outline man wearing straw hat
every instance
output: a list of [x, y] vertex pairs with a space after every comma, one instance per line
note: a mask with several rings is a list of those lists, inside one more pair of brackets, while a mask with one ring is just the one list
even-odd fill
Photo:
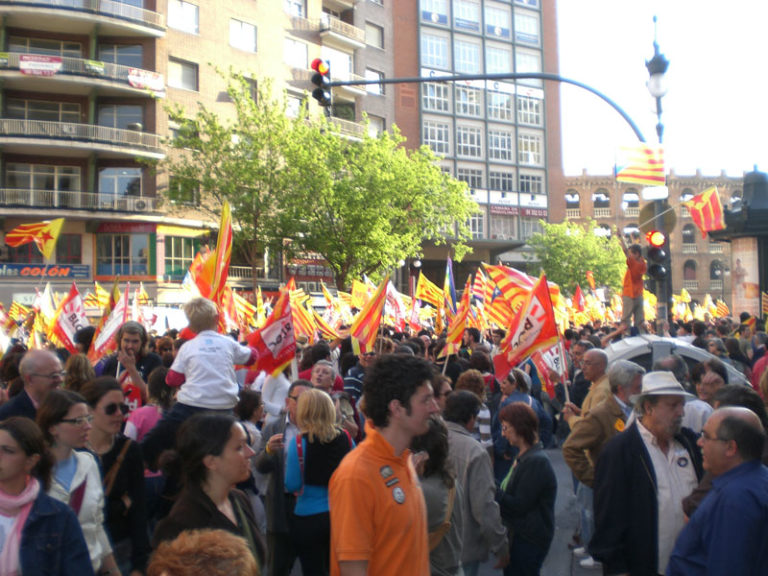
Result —
[[595, 532], [589, 544], [590, 555], [604, 564], [604, 574], [664, 574], [675, 540], [685, 523], [682, 501], [698, 483], [702, 474], [701, 455], [693, 432], [681, 427], [685, 401], [694, 397], [685, 391], [672, 373], [655, 371], [644, 375], [641, 394], [632, 397], [636, 419], [634, 423], [607, 443], [597, 463], [594, 484]]

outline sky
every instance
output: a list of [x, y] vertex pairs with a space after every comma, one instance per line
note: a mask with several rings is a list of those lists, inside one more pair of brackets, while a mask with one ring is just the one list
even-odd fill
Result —
[[[719, 175], [723, 170], [728, 176], [739, 177], [755, 168], [768, 171], [768, 2], [757, 0], [665, 0], [558, 0], [558, 42], [560, 75], [589, 85], [615, 101], [632, 119], [649, 142], [657, 142], [655, 102], [647, 90], [648, 73], [644, 63], [653, 56], [654, 14], [658, 16], [657, 35], [660, 51], [671, 62], [667, 72], [668, 91], [662, 100], [666, 164], [678, 175], [694, 175], [698, 168], [703, 175]], [[578, 87], [561, 84], [561, 106], [563, 166], [566, 175], [579, 175], [585, 168], [590, 175], [612, 174], [617, 147], [638, 141], [629, 126], [616, 111], [597, 97]]]

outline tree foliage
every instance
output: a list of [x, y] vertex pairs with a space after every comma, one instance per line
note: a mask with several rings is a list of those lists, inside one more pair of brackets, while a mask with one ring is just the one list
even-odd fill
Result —
[[543, 223], [543, 231], [532, 236], [528, 241], [548, 280], [556, 283], [565, 290], [572, 293], [577, 284], [586, 285], [586, 271], [592, 271], [596, 285], [618, 289], [622, 286], [623, 275], [626, 269], [626, 260], [618, 240], [613, 236], [609, 237], [599, 236], [594, 233], [597, 228], [593, 220], [585, 226], [568, 222], [557, 224]]
[[170, 173], [187, 187], [199, 184], [204, 202], [211, 199], [214, 210], [225, 199], [231, 203], [239, 244], [248, 246], [252, 264], [265, 247], [284, 250], [289, 255], [299, 252], [314, 252], [325, 258], [341, 288], [364, 273], [375, 278], [394, 268], [401, 259], [421, 256], [422, 241], [451, 242], [458, 260], [468, 251], [465, 241], [469, 238], [468, 217], [477, 209], [466, 193], [466, 186], [441, 171], [434, 155], [427, 146], [409, 152], [403, 145], [404, 139], [396, 128], [379, 136], [350, 139], [341, 135], [337, 126], [323, 117], [308, 120], [303, 113], [295, 120], [286, 116], [285, 99], [277, 100], [270, 95], [268, 86], [261, 87], [256, 103], [250, 96], [249, 88], [241, 78], [233, 77], [228, 90], [236, 113], [234, 122], [226, 123], [214, 113], [203, 108], [193, 119], [184, 119], [183, 110], [173, 111], [183, 128], [171, 145], [180, 151], [163, 162]]

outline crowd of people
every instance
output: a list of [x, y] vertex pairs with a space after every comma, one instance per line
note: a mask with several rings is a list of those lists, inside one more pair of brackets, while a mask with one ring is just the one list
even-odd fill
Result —
[[[648, 370], [628, 360], [610, 360], [604, 348], [624, 334], [624, 326], [589, 325], [565, 331], [566, 368], [544, 374], [529, 360], [502, 375], [495, 373], [493, 360], [505, 331], [466, 328], [460, 353], [442, 356], [445, 339], [428, 331], [408, 335], [383, 328], [373, 348], [355, 355], [349, 338], [301, 345], [295, 365], [276, 375], [257, 371], [258, 352], [233, 337], [216, 333], [218, 313], [212, 302], [198, 297], [185, 305], [189, 328], [150, 336], [141, 324], [128, 321], [116, 333], [116, 351], [92, 365], [83, 355], [14, 345], [2, 358], [4, 401], [0, 407], [0, 576], [19, 574], [179, 575], [183, 574], [288, 576], [299, 563], [302, 575], [476, 575], [487, 561], [506, 576], [539, 574], [554, 541], [557, 478], [547, 451], [558, 446], [573, 474], [573, 488], [580, 513], [579, 528], [568, 545], [584, 568], [601, 568], [605, 574], [764, 574], [768, 561], [768, 414], [768, 337], [756, 318], [665, 325], [666, 334], [711, 352], [708, 360], [691, 366], [675, 354], [661, 359]], [[86, 327], [77, 334], [78, 345], [87, 351], [94, 331]], [[730, 383], [728, 366], [744, 375], [748, 385]], [[555, 395], [547, 394], [543, 381], [555, 381]]]

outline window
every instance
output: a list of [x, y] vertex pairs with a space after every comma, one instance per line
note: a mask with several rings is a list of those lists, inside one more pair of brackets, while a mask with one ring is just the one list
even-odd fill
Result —
[[[525, 240], [536, 234], [542, 233], [543, 229], [539, 218], [521, 218], [521, 231], [522, 239]], [[610, 235], [610, 231], [608, 231], [608, 235]]]
[[196, 239], [192, 238], [167, 236], [164, 241], [165, 251], [164, 264], [165, 270], [164, 274], [174, 280], [180, 280], [184, 277], [194, 258], [196, 250]]
[[169, 58], [168, 73], [168, 85], [175, 88], [179, 88], [194, 91], [198, 91], [198, 64], [178, 59], [172, 57]]
[[384, 49], [384, 32], [382, 27], [368, 22], [365, 23], [365, 41], [368, 46]]
[[472, 239], [477, 240], [485, 238], [484, 229], [485, 214], [481, 213], [477, 213], [472, 215], [469, 220], [469, 226], [472, 237]]
[[686, 224], [682, 230], [682, 244], [696, 244], [696, 236], [697, 236], [695, 227], [691, 224]]
[[35, 243], [29, 243], [16, 247], [8, 247], [8, 261], [12, 263], [43, 263], [43, 258], [41, 253], [36, 247]]
[[540, 4], [540, 0], [514, 0], [515, 4], [517, 4], [534, 8], [538, 8]]
[[306, 17], [306, 9], [305, 0], [284, 0], [284, 11], [288, 14], [292, 16], [301, 17]]
[[534, 165], [538, 166], [543, 165], [542, 144], [541, 135], [527, 134], [522, 133], [518, 135], [518, 162], [521, 164]]
[[539, 175], [523, 174], [519, 174], [519, 189], [521, 193], [528, 194], [543, 194], [543, 177]]
[[486, 72], [490, 74], [495, 74], [510, 73], [512, 70], [512, 66], [511, 49], [504, 47], [487, 45], [486, 50]]
[[492, 239], [512, 239], [517, 238], [518, 228], [518, 216], [514, 215], [498, 214], [493, 214], [493, 205], [490, 210], [492, 210], [490, 220], [490, 234]]
[[449, 124], [431, 121], [423, 121], [423, 143], [430, 147], [436, 154], [447, 155], [450, 153], [449, 135]]
[[502, 38], [510, 38], [510, 12], [508, 8], [498, 7], [486, 6], [485, 11], [485, 25], [486, 34], [490, 36], [494, 36]]
[[69, 207], [80, 207], [81, 175], [80, 168], [75, 166], [60, 166], [19, 163], [9, 162], [6, 166], [5, 174], [6, 200], [8, 204], [15, 203], [18, 194], [18, 202], [23, 204]]
[[149, 236], [145, 234], [98, 234], [96, 238], [96, 255], [97, 275], [102, 276], [127, 275], [139, 275], [143, 276], [148, 274], [148, 256]]
[[508, 93], [488, 91], [487, 94], [488, 103], [487, 110], [488, 118], [494, 120], [513, 121], [513, 109], [512, 107], [513, 95]]
[[82, 264], [82, 238], [80, 234], [69, 234], [61, 233], [56, 244], [56, 262], [59, 264]]
[[254, 25], [235, 19], [230, 19], [230, 46], [248, 52], [257, 52], [257, 30]]
[[286, 96], [286, 115], [291, 118], [297, 118], [300, 114], [303, 101], [301, 97], [290, 94]]
[[112, 128], [127, 129], [129, 125], [141, 125], [143, 121], [143, 110], [141, 106], [137, 105], [102, 105], [98, 107], [98, 125]]
[[480, 8], [479, 3], [471, 0], [455, 0], [454, 5], [454, 27], [459, 30], [479, 32], [480, 28]]
[[[135, 167], [111, 167], [109, 168], [102, 168], [99, 172], [99, 194], [107, 197], [114, 196], [142, 196], [142, 169]], [[107, 199], [111, 202], [111, 197]]]
[[143, 68], [143, 45], [113, 44], [103, 44], [98, 47], [98, 57], [100, 61], [126, 66], [138, 68]]
[[200, 192], [199, 183], [194, 181], [185, 180], [181, 178], [171, 177], [169, 182], [168, 195], [171, 201], [178, 204], [196, 206], [200, 204]]
[[448, 15], [447, 0], [421, 0], [421, 16], [422, 20], [433, 24], [448, 25]]
[[480, 72], [480, 46], [476, 43], [460, 40], [455, 40], [455, 59], [454, 66], [457, 73], [462, 73], [472, 74]]
[[427, 67], [445, 69], [449, 69], [448, 38], [425, 33], [421, 37], [421, 64]]
[[461, 167], [457, 169], [457, 179], [466, 183], [470, 189], [484, 189], [483, 180], [483, 170], [479, 169], [463, 168]]
[[384, 118], [372, 115], [368, 115], [368, 135], [375, 138], [380, 134], [386, 130], [385, 122]]
[[168, 26], [175, 29], [194, 34], [199, 34], [199, 6], [182, 0], [168, 0]]
[[460, 126], [457, 128], [456, 145], [457, 155], [465, 157], [478, 158], [482, 157], [482, 129], [469, 126]]
[[422, 84], [422, 106], [424, 110], [442, 112], [450, 112], [450, 88], [448, 84], [434, 83], [427, 82]]
[[27, 53], [78, 58], [82, 58], [82, 49], [81, 44], [77, 42], [14, 36], [10, 36], [8, 43], [8, 48], [9, 52], [18, 53]]
[[[365, 69], [365, 80], [369, 81], [374, 80], [380, 81], [384, 79], [384, 74], [375, 70], [371, 69]], [[384, 90], [384, 84], [370, 84], [366, 86], [366, 91], [370, 94], [383, 95], [385, 91]]]
[[541, 126], [543, 122], [542, 113], [543, 107], [543, 103], [541, 99], [521, 95], [517, 95], [517, 109], [518, 123], [523, 124]]
[[456, 113], [460, 115], [473, 116], [477, 117], [481, 115], [482, 108], [481, 101], [481, 91], [476, 89], [463, 86], [456, 85], [455, 91], [456, 103]]
[[494, 160], [509, 161], [513, 161], [513, 132], [506, 130], [488, 130], [488, 154], [489, 158]]
[[[515, 53], [515, 60], [516, 72], [520, 73], [533, 72], [537, 73], [541, 72], [541, 55], [538, 53], [527, 52], [519, 49], [517, 49]], [[541, 80], [530, 79], [532, 80], [519, 80], [520, 83], [539, 86], [543, 83]]]
[[6, 106], [6, 116], [13, 119], [32, 120], [55, 122], [64, 122], [79, 123], [81, 119], [81, 113], [80, 104], [76, 103], [68, 103], [51, 101], [29, 100], [25, 100], [13, 98], [8, 98]]
[[489, 186], [491, 190], [506, 192], [512, 192], [514, 189], [514, 173], [508, 172], [491, 171], [489, 173]]
[[535, 45], [539, 45], [540, 38], [539, 25], [539, 20], [537, 15], [519, 11], [515, 13], [515, 41], [521, 43]]
[[323, 45], [321, 56], [330, 63], [333, 80], [349, 80], [350, 74], [354, 72], [354, 64], [352, 54]]
[[290, 38], [284, 38], [284, 53], [283, 60], [285, 64], [294, 68], [305, 70], [309, 68], [308, 61], [308, 48], [306, 43]]

